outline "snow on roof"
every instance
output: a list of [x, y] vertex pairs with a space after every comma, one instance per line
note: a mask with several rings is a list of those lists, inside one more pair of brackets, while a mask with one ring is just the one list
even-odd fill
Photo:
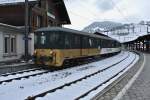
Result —
[[16, 31], [24, 31], [19, 27], [15, 26], [2, 23], [0, 23], [0, 27], [3, 27], [8, 29], [12, 29]]
[[[25, 0], [0, 0], [0, 4], [7, 4], [14, 3], [25, 2]], [[27, 0], [30, 1], [37, 1], [35, 0]]]

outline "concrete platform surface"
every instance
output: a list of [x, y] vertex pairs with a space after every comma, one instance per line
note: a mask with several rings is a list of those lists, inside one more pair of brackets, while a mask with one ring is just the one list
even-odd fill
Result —
[[123, 96], [121, 99], [122, 100], [150, 100], [150, 54], [145, 54], [146, 58], [145, 56], [146, 59], [144, 60], [146, 61], [143, 69], [139, 76], [132, 85]]

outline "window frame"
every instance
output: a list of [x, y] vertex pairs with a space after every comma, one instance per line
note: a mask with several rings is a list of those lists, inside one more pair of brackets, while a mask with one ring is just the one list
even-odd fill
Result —
[[[16, 35], [10, 35], [10, 53], [12, 54], [16, 54], [17, 49], [16, 48], [17, 38], [16, 40]], [[13, 48], [12, 45], [12, 41], [13, 43]], [[12, 40], [13, 38], [13, 42]]]
[[[3, 53], [6, 55], [10, 54], [10, 50], [9, 52], [10, 48], [10, 38], [9, 40], [10, 36], [9, 34], [5, 34], [3, 37], [3, 43], [4, 41], [3, 46]], [[9, 39], [5, 41], [6, 38]], [[7, 47], [7, 51], [6, 49]], [[7, 44], [6, 42], [7, 41]], [[6, 44], [5, 45], [5, 43], [6, 43]]]
[[[4, 34], [3, 37], [3, 55], [6, 56], [11, 56], [16, 55], [17, 51], [17, 43], [16, 45], [17, 41], [16, 35], [8, 34]], [[7, 44], [4, 43], [6, 43], [5, 39], [7, 38], [8, 39], [7, 42]], [[7, 48], [7, 53], [6, 50], [6, 46]], [[13, 40], [12, 41], [12, 39], [13, 39]], [[12, 43], [13, 43], [13, 44], [12, 45]]]

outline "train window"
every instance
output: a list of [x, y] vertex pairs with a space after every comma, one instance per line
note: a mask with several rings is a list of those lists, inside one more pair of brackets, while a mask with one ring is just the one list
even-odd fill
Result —
[[99, 47], [99, 40], [97, 39], [94, 41], [96, 42], [95, 45], [96, 48]]
[[60, 38], [60, 35], [56, 33], [55, 34], [55, 42], [58, 42]]
[[103, 49], [103, 40], [102, 38], [100, 44]]
[[92, 47], [92, 40], [90, 38], [89, 41], [90, 47]]
[[[56, 37], [56, 41], [57, 45], [54, 45], [57, 47], [55, 48], [62, 49], [64, 48], [64, 34], [60, 34], [63, 32], [59, 32], [56, 34], [60, 35]], [[55, 43], [54, 42], [54, 44], [55, 44]]]
[[64, 45], [62, 34], [59, 33], [61, 32], [52, 32], [54, 33], [50, 33], [49, 38], [49, 40], [48, 44], [49, 42], [48, 47], [53, 48], [57, 49], [55, 48], [59, 49], [57, 48], [61, 49], [59, 48], [64, 48], [64, 47], [63, 43]]
[[69, 48], [74, 48], [75, 46], [75, 38], [74, 34], [66, 34], [69, 35], [70, 39], [69, 37]]
[[89, 44], [88, 37], [83, 36], [82, 43], [82, 48], [89, 48]]
[[72, 37], [74, 38], [74, 47], [77, 48], [78, 44], [78, 37], [76, 36]]
[[102, 47], [101, 46], [101, 40], [99, 38], [98, 42], [98, 46]]
[[49, 42], [51, 45], [56, 42], [56, 38], [58, 38], [58, 35], [54, 33], [51, 33], [49, 38]]
[[102, 48], [106, 48], [107, 46], [108, 45], [106, 40], [104, 39], [102, 39], [101, 42], [101, 46]]
[[92, 39], [93, 43], [93, 47], [96, 48], [97, 48], [97, 39], [95, 38]]
[[66, 49], [70, 48], [70, 36], [67, 34], [65, 34], [65, 47]]
[[107, 48], [108, 48], [108, 47], [110, 44], [105, 38], [104, 43], [104, 47]]
[[73, 48], [80, 48], [80, 36], [76, 35], [73, 35], [72, 41], [73, 43], [72, 42], [73, 46], [72, 44]]
[[112, 41], [106, 40], [105, 44], [106, 43], [107, 44], [107, 48], [110, 48], [111, 42]]
[[90, 39], [92, 40], [92, 48], [95, 48], [95, 44], [96, 46], [95, 42], [96, 42], [94, 38]]
[[41, 36], [41, 42], [40, 42], [43, 46], [46, 42], [46, 36], [42, 35], [44, 36]]

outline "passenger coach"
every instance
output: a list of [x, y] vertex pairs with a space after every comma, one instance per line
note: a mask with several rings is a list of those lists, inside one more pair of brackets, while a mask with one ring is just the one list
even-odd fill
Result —
[[84, 32], [65, 28], [57, 27], [48, 27], [46, 28], [42, 28], [35, 31], [35, 49], [34, 54], [35, 60], [35, 64], [40, 64], [49, 65], [50, 67], [54, 66], [57, 67], [62, 66], [65, 61], [67, 60], [83, 58], [91, 57], [96, 56], [103, 54], [119, 52], [120, 50], [120, 43], [115, 40], [108, 37], [100, 36]]

